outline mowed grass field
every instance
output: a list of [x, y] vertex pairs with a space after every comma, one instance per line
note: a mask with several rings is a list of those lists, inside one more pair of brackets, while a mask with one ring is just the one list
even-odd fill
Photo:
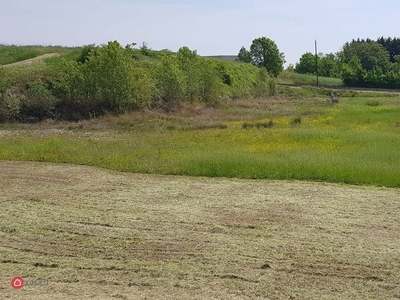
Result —
[[[2, 161], [0, 165], [2, 172], [0, 179], [0, 294], [3, 299], [245, 299], [400, 299], [400, 201], [400, 189], [369, 187], [291, 181], [249, 180], [153, 175], [124, 173], [91, 167], [47, 163]], [[16, 275], [23, 277], [25, 281], [46, 280], [44, 285], [29, 285], [17, 291], [12, 289], [10, 281]]]

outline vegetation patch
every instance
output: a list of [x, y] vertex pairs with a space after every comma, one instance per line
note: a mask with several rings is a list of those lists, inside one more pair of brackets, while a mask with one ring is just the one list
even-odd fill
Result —
[[307, 180], [400, 187], [399, 164], [400, 160], [399, 153], [400, 144], [398, 126], [393, 126], [398, 123], [399, 108], [396, 98], [382, 96], [378, 98], [370, 98], [383, 104], [373, 109], [365, 104], [366, 98], [362, 97], [342, 98], [337, 106], [325, 106], [323, 98], [306, 100], [259, 99], [249, 100], [226, 100], [216, 107], [201, 108], [189, 105], [171, 112], [160, 110], [150, 110], [71, 123], [45, 122], [36, 124], [4, 125], [0, 147], [0, 160], [30, 160], [91, 165], [129, 172], [219, 177], [286, 179]]
[[380, 101], [376, 100], [369, 100], [368, 102], [367, 100], [365, 104], [368, 106], [370, 106], [375, 107], [380, 106], [382, 105]]

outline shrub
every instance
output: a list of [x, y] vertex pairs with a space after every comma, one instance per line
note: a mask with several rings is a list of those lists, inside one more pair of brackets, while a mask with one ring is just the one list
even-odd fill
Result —
[[7, 86], [7, 77], [3, 68], [0, 65], [0, 97], [1, 95], [5, 90]]
[[369, 106], [376, 107], [382, 105], [378, 100], [370, 100], [365, 103], [368, 107]]
[[9, 94], [1, 97], [0, 98], [0, 122], [3, 122], [14, 121], [17, 119], [20, 112], [21, 106], [21, 102], [18, 96], [14, 94]]
[[[84, 65], [76, 62], [64, 62], [63, 69], [54, 84], [58, 96], [62, 98], [60, 110], [60, 114], [67, 117], [72, 116], [74, 120], [80, 116], [86, 117], [89, 115], [101, 115], [106, 112], [121, 113], [131, 110], [149, 106], [154, 92], [154, 84], [147, 70], [137, 66], [130, 50], [122, 48], [120, 44], [115, 41], [101, 47], [92, 49], [93, 45], [85, 48], [82, 55], [86, 56]], [[79, 110], [83, 107], [83, 111]]]
[[44, 120], [42, 119], [53, 117], [56, 103], [56, 99], [46, 85], [41, 81], [40, 80], [29, 83], [27, 88], [24, 93], [26, 97], [21, 105], [21, 115], [23, 118], [27, 118], [31, 117], [36, 118], [39, 120]]
[[154, 102], [154, 104], [161, 106], [168, 109], [179, 105], [181, 100], [184, 96], [185, 92], [183, 88], [185, 80], [184, 74], [179, 67], [177, 57], [170, 55], [163, 55], [160, 60], [161, 61], [159, 65], [153, 69], [153, 77], [155, 78], [157, 91], [157, 96]]
[[269, 84], [270, 78], [266, 69], [264, 68], [260, 68], [257, 75], [257, 79], [254, 85], [254, 95], [256, 98], [259, 97], [265, 97], [270, 95], [269, 88]]
[[254, 122], [256, 123], [250, 122], [245, 122], [242, 124], [242, 128], [244, 129], [251, 128], [272, 128], [275, 124], [272, 119], [268, 121], [260, 122]]
[[269, 85], [269, 96], [276, 96], [278, 94], [276, 80], [273, 78], [271, 78], [268, 83]]
[[88, 62], [90, 55], [95, 55], [96, 51], [98, 47], [95, 46], [95, 44], [89, 44], [91, 45], [86, 45], [82, 50], [82, 51], [77, 60], [77, 62], [82, 63]]
[[210, 104], [215, 104], [223, 95], [224, 85], [220, 76], [219, 69], [217, 62], [208, 59], [202, 59], [200, 63], [200, 78], [199, 82], [200, 86], [200, 100], [205, 103]]
[[291, 119], [290, 125], [294, 126], [297, 125], [301, 124], [301, 117], [295, 117], [292, 121]]

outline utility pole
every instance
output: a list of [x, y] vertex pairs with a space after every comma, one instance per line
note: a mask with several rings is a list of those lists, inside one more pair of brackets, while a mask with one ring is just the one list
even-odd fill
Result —
[[316, 75], [317, 87], [319, 86], [319, 82], [318, 69], [318, 57], [317, 44], [317, 40], [315, 40], [315, 52], [316, 68]]

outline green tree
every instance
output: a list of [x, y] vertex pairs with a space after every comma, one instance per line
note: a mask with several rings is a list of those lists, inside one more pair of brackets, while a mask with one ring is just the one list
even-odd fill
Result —
[[83, 49], [84, 62], [64, 61], [61, 71], [54, 82], [54, 89], [56, 94], [61, 100], [58, 106], [62, 118], [77, 119], [107, 112], [121, 113], [127, 111], [145, 107], [150, 105], [155, 91], [154, 82], [149, 73], [145, 68], [141, 68], [132, 56], [132, 51], [131, 47], [122, 48], [118, 42], [114, 41], [93, 50]]
[[186, 79], [184, 73], [180, 68], [178, 58], [173, 55], [167, 54], [160, 57], [160, 62], [153, 70], [153, 77], [156, 81], [157, 95], [157, 102], [153, 103], [157, 106], [161, 106], [168, 109], [172, 108], [180, 104], [185, 94], [184, 88]]
[[316, 59], [315, 55], [309, 52], [305, 52], [301, 57], [295, 68], [295, 72], [301, 74], [312, 74], [312, 75], [316, 73]]
[[319, 57], [318, 65], [318, 69], [319, 75], [327, 77], [332, 77], [339, 78], [341, 71], [340, 73], [339, 61], [336, 55], [332, 53], [328, 53], [330, 54], [323, 55]]
[[254, 39], [250, 48], [250, 52], [252, 60], [252, 64], [256, 66], [266, 68], [269, 73], [275, 77], [279, 75], [283, 70], [283, 65], [285, 61], [283, 53], [280, 53], [278, 48], [275, 42], [271, 39], [264, 37]]
[[138, 87], [135, 81], [139, 76], [134, 72], [138, 72], [133, 60], [127, 51], [123, 49], [119, 43], [114, 41], [100, 48], [95, 52], [90, 52], [87, 62], [83, 66], [86, 93], [87, 97], [93, 99], [101, 106], [103, 110], [119, 113], [125, 111], [147, 106], [150, 104], [148, 99], [152, 96], [147, 96], [143, 98], [137, 98], [138, 94], [136, 88]]
[[177, 55], [179, 67], [183, 74], [185, 78], [184, 82], [184, 86], [182, 88], [184, 92], [184, 98], [190, 101], [194, 101], [199, 98], [200, 90], [199, 82], [201, 69], [199, 65], [199, 58], [196, 51], [192, 51], [187, 47], [181, 47], [178, 52]]
[[326, 77], [340, 77], [339, 62], [334, 53], [326, 54], [328, 55], [321, 54], [316, 57], [313, 53], [307, 52], [301, 56], [300, 61], [296, 65], [295, 71], [298, 73], [303, 74], [315, 75], [317, 68], [317, 62], [318, 64], [318, 75]]
[[85, 63], [88, 60], [89, 56], [92, 52], [93, 55], [94, 53], [99, 48], [94, 45], [96, 44], [92, 44], [84, 46], [82, 51], [80, 55], [77, 60], [77, 62], [81, 63]]
[[223, 80], [221, 71], [223, 71], [217, 61], [209, 59], [201, 59], [199, 68], [201, 69], [199, 82], [200, 84], [200, 100], [205, 103], [210, 104], [215, 104], [223, 94], [224, 88]]
[[343, 50], [341, 51], [340, 56], [342, 63], [349, 63], [356, 56], [360, 61], [362, 68], [368, 71], [371, 71], [377, 68], [379, 68], [384, 72], [388, 71], [390, 67], [389, 54], [385, 48], [380, 44], [376, 42], [369, 40], [365, 40], [358, 41], [353, 40], [351, 43], [347, 43], [343, 46]]
[[342, 65], [342, 79], [344, 84], [348, 86], [363, 86], [363, 80], [365, 76], [366, 71], [362, 68], [362, 65], [360, 60], [357, 56], [353, 56], [349, 63], [346, 63]]
[[251, 63], [252, 61], [252, 57], [250, 51], [248, 51], [243, 45], [238, 54], [238, 61], [246, 63]]
[[392, 38], [388, 37], [388, 38], [381, 37], [377, 39], [377, 42], [380, 44], [388, 51], [390, 60], [393, 63], [397, 62], [396, 61], [396, 56], [399, 56], [400, 54], [400, 38]]

